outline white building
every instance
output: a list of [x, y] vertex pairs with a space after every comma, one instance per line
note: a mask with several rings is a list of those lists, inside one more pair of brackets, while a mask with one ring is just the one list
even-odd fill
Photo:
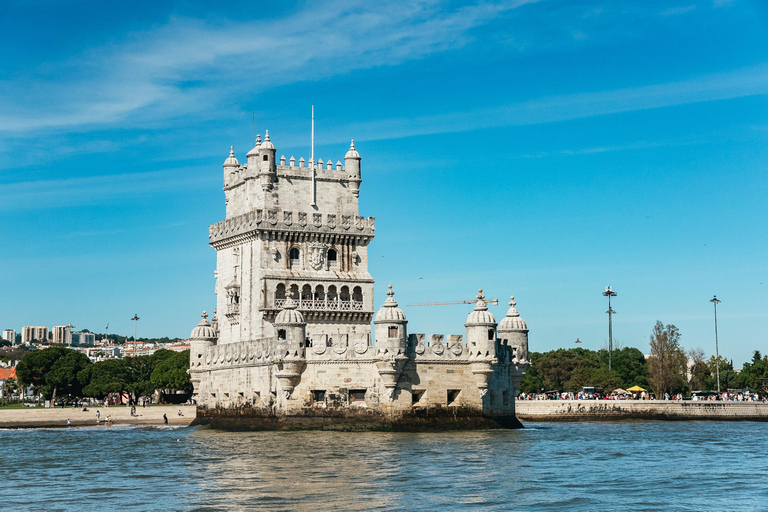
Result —
[[12, 343], [10, 344], [15, 344], [16, 335], [16, 331], [12, 329], [5, 329], [2, 334], [2, 338], [10, 342]]
[[24, 326], [22, 329], [22, 344], [28, 345], [34, 341], [41, 342], [48, 342], [49, 334], [49, 330], [47, 326]]
[[59, 326], [54, 326], [52, 329], [52, 344], [66, 345], [68, 346], [72, 344], [71, 335], [71, 325], [61, 325]]

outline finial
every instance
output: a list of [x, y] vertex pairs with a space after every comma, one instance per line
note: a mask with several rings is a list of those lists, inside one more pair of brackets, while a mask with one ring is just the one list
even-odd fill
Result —
[[476, 298], [479, 300], [482, 300], [486, 297], [482, 294], [483, 290], [481, 287], [479, 290], [479, 292]]
[[234, 153], [234, 147], [232, 144], [230, 151], [230, 157], [234, 157], [235, 156]]
[[352, 139], [351, 142], [350, 150], [355, 150], [354, 139]]
[[387, 296], [391, 297], [395, 294], [394, 293], [392, 289], [392, 285], [390, 283], [388, 286]]
[[261, 144], [261, 136], [262, 135], [258, 134], [256, 140], [256, 146], [260, 146]]
[[265, 132], [265, 142], [268, 141], [270, 141], [269, 131], [267, 129]]
[[206, 311], [203, 311], [201, 315], [201, 316], [203, 319], [207, 319], [208, 315]]
[[516, 304], [516, 302], [514, 300], [514, 295], [512, 295], [511, 297], [510, 295], [510, 300], [509, 305], [511, 306], [515, 306]]

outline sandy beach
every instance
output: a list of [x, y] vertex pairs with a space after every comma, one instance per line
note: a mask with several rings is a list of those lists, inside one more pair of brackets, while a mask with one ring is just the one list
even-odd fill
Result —
[[[106, 420], [109, 415], [112, 419], [112, 425], [147, 424], [153, 424], [160, 425], [164, 424], [163, 414], [167, 414], [169, 425], [189, 425], [196, 417], [196, 407], [192, 405], [160, 406], [155, 405], [147, 408], [137, 407], [135, 416], [130, 416], [130, 407], [122, 406], [98, 407], [88, 407], [87, 411], [75, 408], [50, 408], [0, 409], [0, 428], [28, 428], [51, 427], [67, 427], [67, 420], [71, 421], [71, 426], [108, 426]], [[96, 411], [100, 412], [98, 423]], [[179, 410], [184, 416], [178, 415]]]

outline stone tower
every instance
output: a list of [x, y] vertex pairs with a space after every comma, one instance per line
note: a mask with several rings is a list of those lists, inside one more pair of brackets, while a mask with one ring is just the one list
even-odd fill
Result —
[[308, 344], [321, 343], [332, 345], [370, 344], [374, 281], [368, 271], [367, 249], [374, 236], [374, 219], [358, 216], [358, 199], [361, 180], [361, 158], [353, 143], [343, 159], [345, 163], [319, 160], [317, 162], [276, 157], [277, 151], [267, 130], [263, 143], [259, 135], [253, 149], [248, 152], [246, 165], [240, 165], [232, 147], [223, 165], [226, 220], [209, 227], [210, 243], [217, 251], [217, 298], [219, 345], [274, 337], [276, 316], [290, 298], [305, 321]]

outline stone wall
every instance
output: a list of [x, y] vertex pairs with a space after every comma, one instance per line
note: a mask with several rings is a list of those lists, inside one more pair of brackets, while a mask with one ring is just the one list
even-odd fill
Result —
[[662, 401], [658, 400], [621, 400], [617, 401], [607, 400], [594, 401], [588, 400], [557, 400], [529, 401], [516, 401], [516, 414], [521, 421], [602, 421], [625, 420], [735, 420], [768, 421], [768, 403], [758, 402]]

